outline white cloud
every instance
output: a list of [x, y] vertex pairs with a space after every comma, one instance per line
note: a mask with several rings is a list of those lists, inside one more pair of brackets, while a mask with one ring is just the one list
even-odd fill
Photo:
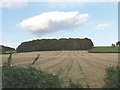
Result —
[[62, 30], [70, 30], [72, 28], [83, 25], [87, 20], [89, 16], [88, 14], [81, 14], [78, 12], [66, 12], [52, 11], [54, 12], [49, 12], [43, 13], [37, 16], [31, 17], [25, 20], [24, 20], [19, 24], [18, 25], [24, 29], [28, 30], [28, 31], [32, 32], [36, 35], [43, 35], [43, 34], [56, 32]]
[[109, 27], [111, 25], [109, 24], [99, 24], [94, 28], [99, 29], [105, 29]]
[[28, 0], [2, 0], [2, 3], [1, 4], [3, 8], [22, 8], [27, 6], [28, 4]]

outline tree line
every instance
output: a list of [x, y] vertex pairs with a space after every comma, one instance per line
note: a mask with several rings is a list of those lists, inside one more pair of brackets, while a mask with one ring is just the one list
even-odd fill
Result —
[[118, 46], [119, 48], [120, 44], [120, 41], [119, 41], [117, 42], [115, 43], [117, 44], [111, 44], [112, 47]]
[[7, 52], [5, 51], [15, 51], [15, 49], [7, 46], [1, 45], [0, 46], [0, 54], [3, 53], [3, 54]]
[[45, 51], [60, 50], [87, 50], [93, 47], [94, 46], [92, 41], [90, 41], [92, 40], [87, 38], [81, 39], [77, 38], [73, 38], [65, 39], [67, 38], [63, 38], [59, 39], [39, 39], [26, 42], [21, 43], [17, 48], [17, 50], [16, 48], [17, 52], [24, 52], [39, 51]]
[[120, 46], [120, 42], [119, 40], [116, 44], [116, 46]]

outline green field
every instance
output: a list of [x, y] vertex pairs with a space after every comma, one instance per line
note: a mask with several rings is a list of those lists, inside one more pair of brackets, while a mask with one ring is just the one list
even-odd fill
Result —
[[5, 54], [16, 53], [16, 51], [6, 51]]
[[88, 52], [93, 53], [118, 53], [119, 52], [120, 54], [120, 47], [116, 47], [108, 46], [103, 46], [99, 47], [93, 47], [92, 49], [88, 50]]

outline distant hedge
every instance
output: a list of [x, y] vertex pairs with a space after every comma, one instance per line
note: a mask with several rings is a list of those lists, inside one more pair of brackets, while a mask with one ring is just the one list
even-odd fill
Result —
[[60, 50], [87, 50], [93, 47], [93, 41], [92, 43], [91, 39], [86, 38], [82, 39], [77, 38], [73, 38], [65, 39], [67, 38], [63, 38], [59, 39], [39, 39], [31, 41], [20, 43], [22, 44], [17, 47], [17, 52], [24, 52], [39, 51], [45, 51]]

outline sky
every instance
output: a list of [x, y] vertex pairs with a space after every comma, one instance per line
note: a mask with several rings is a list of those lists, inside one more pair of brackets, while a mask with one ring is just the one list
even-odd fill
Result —
[[3, 11], [0, 14], [2, 17], [2, 23], [0, 27], [2, 27], [2, 32], [0, 35], [2, 35], [2, 42], [0, 42], [0, 44], [2, 44], [8, 46], [17, 48], [22, 42], [32, 40], [47, 38], [46, 39], [58, 38], [56, 39], [63, 38], [90, 38], [93, 42], [94, 46], [109, 46], [113, 43], [115, 44], [118, 40], [118, 4], [113, 2], [46, 2], [29, 2], [29, 4], [26, 0], [26, 2], [19, 3], [21, 2], [17, 2], [10, 3], [10, 2], [1, 4], [4, 6], [0, 7]]

